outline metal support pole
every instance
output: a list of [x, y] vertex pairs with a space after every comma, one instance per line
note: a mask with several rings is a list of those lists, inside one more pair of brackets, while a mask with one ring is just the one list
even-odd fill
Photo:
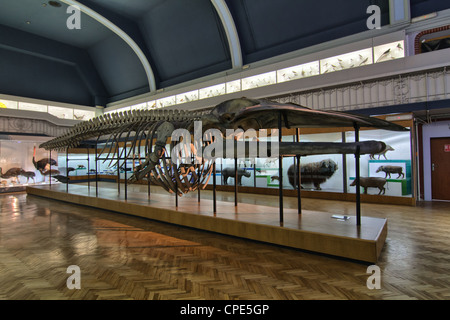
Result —
[[116, 147], [117, 155], [117, 183], [118, 193], [120, 196], [120, 161], [119, 148], [117, 143]]
[[199, 181], [198, 184], [198, 193], [197, 198], [199, 204], [201, 200], [201, 183], [202, 179], [201, 174], [201, 166], [199, 163], [197, 173]]
[[125, 200], [127, 200], [127, 169], [127, 165], [126, 148], [126, 144], [125, 144], [124, 148], [125, 153], [124, 162], [124, 191], [125, 195], [124, 196]]
[[[360, 226], [361, 224], [361, 209], [360, 182], [360, 146], [357, 146], [357, 150], [355, 156], [356, 177], [355, 175], [356, 183], [356, 213], [357, 225]], [[354, 126], [355, 130], [355, 142], [359, 142], [359, 127], [355, 122]]]
[[237, 157], [236, 155], [234, 160], [235, 164], [235, 186], [234, 190], [235, 198], [235, 206], [239, 205], [238, 204], [238, 167], [237, 169], [238, 161]]
[[[178, 183], [176, 178], [175, 180], [175, 204], [178, 209]], [[177, 172], [174, 172], [174, 174], [177, 174]]]
[[297, 160], [297, 169], [296, 167], [297, 179], [298, 183], [297, 187], [297, 191], [298, 209], [298, 214], [300, 214], [302, 213], [301, 196], [301, 170], [300, 159], [300, 155], [296, 156]]
[[254, 169], [253, 172], [254, 173], [253, 178], [254, 188], [256, 188], [256, 174], [257, 170], [256, 163], [256, 159], [254, 159], [253, 168]]
[[[282, 164], [283, 158], [280, 154], [279, 157], [279, 215], [280, 223], [284, 222], [283, 212], [284, 214], [283, 205], [283, 166]], [[278, 119], [278, 128], [279, 132], [278, 133], [278, 139], [280, 144], [282, 140], [282, 114], [280, 111]]]
[[[343, 165], [342, 164], [343, 174], [343, 192], [345, 195], [348, 191], [347, 184], [348, 177], [347, 170], [347, 155], [345, 154], [342, 155], [342, 159]], [[345, 132], [342, 132], [342, 142], [345, 143], [346, 141], [346, 139]]]
[[52, 160], [52, 155], [51, 155], [52, 153], [50, 148], [49, 153], [49, 162], [50, 166], [49, 171], [49, 184], [51, 188], [51, 181], [52, 171], [51, 173], [52, 169], [52, 163], [51, 158]]
[[69, 147], [67, 147], [66, 150], [66, 175], [68, 180], [66, 184], [66, 193], [68, 193], [69, 177], [69, 173], [68, 169], [69, 165], [69, 160], [68, 153]]
[[217, 200], [216, 193], [216, 163], [214, 159], [213, 166], [213, 213], [215, 214], [217, 213], [217, 209], [216, 200]]
[[90, 161], [89, 156], [90, 158], [89, 146], [87, 146], [87, 161], [88, 183], [88, 190], [90, 190]]
[[[296, 156], [297, 162], [296, 174], [297, 173], [296, 179], [298, 183], [297, 188], [298, 211], [298, 214], [301, 214], [302, 212], [301, 197], [301, 170], [300, 155], [298, 155]], [[299, 142], [300, 138], [299, 132], [299, 128], [296, 128], [296, 132], [295, 139], [296, 142]]]
[[95, 166], [96, 188], [96, 197], [98, 197], [98, 148], [97, 144], [98, 142], [98, 138], [97, 141], [95, 145]]

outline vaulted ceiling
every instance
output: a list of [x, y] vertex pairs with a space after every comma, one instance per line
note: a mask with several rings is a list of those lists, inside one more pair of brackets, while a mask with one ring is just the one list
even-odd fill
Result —
[[[382, 8], [382, 25], [389, 24], [389, 0], [348, 0], [344, 1], [324, 0], [106, 0], [0, 0], [0, 94], [11, 95], [91, 106], [102, 105], [222, 72], [239, 69], [244, 65], [263, 60], [321, 43], [366, 31], [367, 7], [375, 3]], [[445, 0], [411, 0], [413, 15], [423, 14], [449, 7]], [[71, 29], [66, 25], [77, 21], [74, 11], [67, 11], [70, 4], [78, 4], [81, 9], [79, 29]]]

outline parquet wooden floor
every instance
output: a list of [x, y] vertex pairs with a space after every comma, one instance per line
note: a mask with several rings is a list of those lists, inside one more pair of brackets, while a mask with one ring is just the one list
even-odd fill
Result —
[[[388, 237], [378, 265], [381, 271], [381, 289], [368, 290], [366, 282], [371, 274], [367, 273], [367, 264], [205, 232], [26, 195], [26, 193], [0, 195], [0, 299], [11, 300], [98, 300], [102, 299], [207, 300], [300, 300], [392, 300], [396, 299], [441, 300], [450, 299], [450, 203], [427, 203], [414, 207], [362, 204], [363, 215], [388, 218], [389, 226]], [[345, 202], [303, 199], [303, 208], [313, 210], [332, 210], [337, 214], [354, 213], [354, 204]], [[81, 273], [81, 289], [67, 289], [67, 268], [72, 265], [80, 266]], [[260, 204], [277, 205], [277, 197], [240, 195], [240, 201]], [[286, 198], [284, 206], [295, 208], [297, 199]], [[233, 200], [232, 194], [220, 193], [219, 198]], [[209, 196], [206, 190], [202, 196]]]

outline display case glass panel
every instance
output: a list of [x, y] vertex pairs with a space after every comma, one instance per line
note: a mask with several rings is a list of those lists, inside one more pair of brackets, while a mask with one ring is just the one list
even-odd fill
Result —
[[87, 121], [95, 117], [95, 111], [91, 111], [78, 109], [74, 109], [73, 112], [74, 119], [77, 120]]
[[160, 99], [157, 100], [157, 107], [160, 108], [171, 106], [176, 104], [176, 96], [171, 96], [169, 97], [168, 97]]
[[33, 103], [19, 102], [19, 109], [22, 110], [40, 112], [47, 112], [48, 110], [46, 105], [34, 104]]
[[246, 90], [265, 86], [273, 84], [277, 83], [276, 82], [276, 73], [274, 70], [273, 72], [269, 72], [262, 74], [249, 77], [242, 79], [242, 90]]
[[226, 94], [226, 86], [223, 82], [223, 84], [220, 84], [201, 89], [199, 91], [199, 95], [200, 99], [202, 99], [209, 98]]
[[[70, 177], [79, 177], [86, 176], [90, 174], [95, 174], [95, 154], [88, 154], [86, 150], [86, 153], [71, 153], [70, 151], [67, 156], [65, 152], [58, 155], [58, 159], [59, 169], [62, 175]], [[97, 165], [97, 169], [99, 174], [103, 174], [103, 167], [107, 167], [106, 166], [103, 161], [98, 161]]]
[[[367, 194], [383, 194], [387, 196], [412, 197], [412, 172], [411, 167], [412, 163], [411, 154], [411, 145], [410, 132], [394, 132], [383, 130], [364, 130], [360, 132], [360, 141], [366, 141], [370, 140], [383, 141], [387, 146], [387, 152], [375, 155], [361, 155], [360, 160], [360, 177], [365, 178], [371, 177], [386, 178], [386, 183], [381, 187], [386, 190], [382, 191], [377, 187], [367, 187]], [[347, 169], [348, 177], [347, 181], [349, 193], [355, 193], [356, 189], [352, 184], [355, 178], [356, 167], [355, 155], [347, 155]], [[346, 132], [346, 141], [353, 142], [355, 138], [354, 132]], [[388, 174], [384, 171], [394, 170], [395, 173]], [[361, 193], [366, 192], [362, 186]], [[401, 171], [403, 175], [396, 173]]]
[[[413, 197], [411, 146], [411, 132], [395, 132], [383, 130], [359, 130], [359, 141], [383, 141], [388, 147], [385, 153], [374, 155], [361, 155], [359, 160], [361, 181], [365, 178], [385, 179], [383, 196]], [[355, 155], [330, 154], [328, 155], [317, 155], [300, 157], [301, 178], [301, 187], [303, 191], [342, 194], [348, 193], [356, 193], [355, 183], [356, 166]], [[289, 156], [282, 157], [282, 171], [280, 177], [280, 165], [278, 157], [270, 158], [259, 153], [256, 158], [238, 158], [237, 163], [238, 185], [243, 187], [270, 188], [279, 188], [282, 179], [284, 190], [296, 190], [298, 184], [297, 157]], [[120, 146], [119, 173], [117, 169], [116, 160], [101, 161], [105, 159], [97, 160], [97, 174], [119, 176], [122, 180], [130, 177], [134, 168], [146, 157], [144, 148], [132, 159], [123, 159], [125, 153], [129, 153], [129, 148], [124, 152]], [[66, 173], [68, 168], [72, 168], [68, 174], [72, 176], [88, 175], [90, 170], [95, 172], [96, 165], [94, 154], [85, 154], [69, 154], [70, 162], [66, 164], [65, 155], [61, 155], [58, 161], [61, 172]], [[355, 131], [340, 132], [321, 132], [316, 134], [314, 129], [300, 129], [299, 142], [327, 142], [332, 143], [355, 142]], [[216, 160], [216, 185], [221, 186], [235, 186], [235, 180], [236, 160], [229, 154], [229, 158], [221, 158]], [[266, 131], [260, 129], [258, 137], [260, 142], [273, 143], [278, 142], [278, 130]], [[361, 194], [366, 192], [370, 195], [380, 195], [380, 189], [375, 186], [365, 187], [361, 182]], [[400, 172], [393, 172], [390, 177], [379, 167], [392, 166], [399, 168]], [[282, 136], [282, 142], [294, 142], [298, 139], [295, 134], [289, 135]], [[170, 158], [170, 151], [172, 146], [168, 144], [166, 157]], [[252, 137], [246, 136], [245, 141], [252, 141]], [[102, 149], [105, 145], [98, 145], [98, 151]], [[209, 185], [214, 183], [211, 177]], [[109, 153], [109, 146], [104, 154]]]
[[277, 71], [277, 79], [278, 83], [286, 82], [289, 81], [308, 77], [320, 74], [320, 65], [318, 60], [314, 62], [308, 63], [296, 66], [283, 69]]
[[375, 63], [376, 63], [393, 60], [396, 59], [405, 58], [404, 41], [398, 41], [391, 43], [374, 47], [374, 59]]
[[[55, 152], [50, 153], [44, 149], [40, 149], [38, 145], [50, 139], [46, 138], [23, 136], [1, 136], [0, 141], [0, 192], [23, 191], [25, 186], [31, 184], [46, 184], [50, 182], [50, 176], [54, 176], [59, 174], [57, 159], [59, 153]], [[48, 160], [50, 157], [54, 160], [51, 166]], [[34, 148], [36, 148], [36, 152], [34, 154]], [[53, 177], [53, 182], [56, 182]]]
[[227, 94], [233, 93], [241, 91], [241, 80], [233, 80], [235, 81], [230, 81], [226, 83], [226, 90]]
[[199, 99], [199, 94], [198, 90], [194, 90], [192, 91], [176, 95], [176, 103], [179, 104], [185, 103], [197, 100]]
[[18, 109], [18, 103], [17, 101], [1, 100], [0, 101], [0, 108], [13, 109]]
[[58, 118], [64, 119], [68, 119], [73, 120], [74, 116], [73, 115], [73, 109], [69, 108], [58, 107], [52, 106], [48, 106], [48, 113]]
[[156, 101], [154, 100], [152, 101], [147, 102], [147, 108], [150, 109], [155, 109], [157, 106]]
[[135, 110], [145, 109], [147, 107], [147, 103], [139, 103], [141, 104], [137, 104], [130, 107], [132, 109], [130, 110], [134, 110], [137, 109]]
[[[301, 157], [301, 182], [303, 189], [316, 191], [339, 192], [344, 192], [344, 159], [342, 155], [338, 154], [331, 154], [329, 155], [316, 155]], [[342, 132], [332, 132], [330, 133], [306, 134], [300, 134], [300, 142], [322, 142], [341, 143], [343, 139]]]
[[374, 63], [373, 62], [372, 48], [367, 48], [369, 49], [365, 49], [332, 57], [324, 59], [320, 61], [321, 74], [358, 67]]

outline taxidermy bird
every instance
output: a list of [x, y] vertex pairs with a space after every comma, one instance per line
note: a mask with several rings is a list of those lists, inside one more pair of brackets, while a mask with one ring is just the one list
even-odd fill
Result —
[[42, 172], [48, 170], [50, 166], [56, 166], [57, 164], [57, 162], [53, 159], [49, 158], [45, 158], [40, 160], [36, 162], [35, 158], [36, 154], [36, 147], [34, 147], [34, 149], [32, 161], [36, 169]]
[[390, 54], [391, 50], [390, 48], [384, 52], [378, 59], [376, 62], [378, 63], [379, 62], [383, 61], [383, 59], [384, 59]]
[[25, 177], [27, 178], [27, 182], [28, 184], [30, 177], [35, 183], [35, 173], [31, 171], [27, 171], [21, 170], [21, 174], [20, 175]]
[[2, 169], [0, 166], [0, 177], [4, 179], [7, 179], [16, 178], [17, 183], [20, 183], [18, 176], [24, 171], [20, 168], [12, 168], [7, 171], [3, 175]]

